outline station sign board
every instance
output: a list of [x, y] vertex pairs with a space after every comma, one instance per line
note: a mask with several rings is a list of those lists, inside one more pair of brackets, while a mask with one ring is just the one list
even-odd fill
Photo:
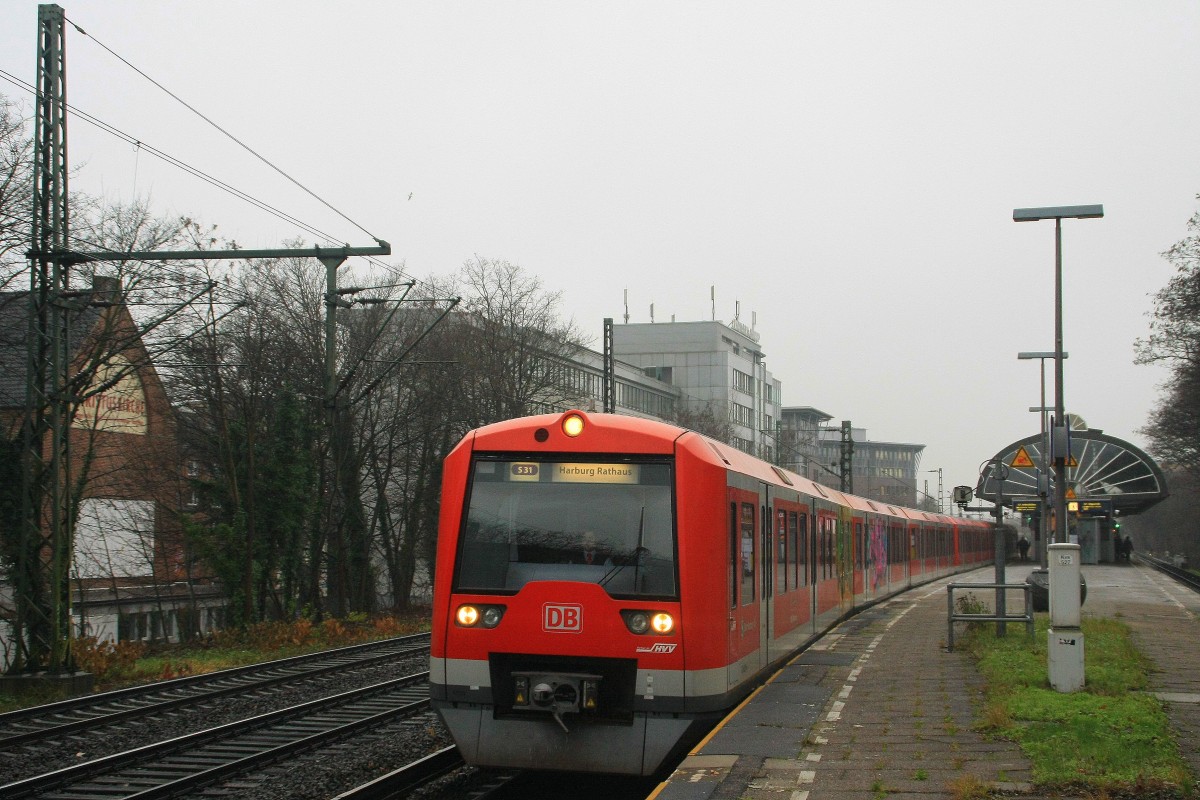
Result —
[[1014, 512], [1023, 514], [1038, 513], [1040, 510], [1040, 501], [1016, 501], [1014, 504]]
[[1089, 500], [1085, 499], [1078, 501], [1078, 510], [1080, 514], [1097, 515], [1103, 515], [1112, 513], [1112, 500]]

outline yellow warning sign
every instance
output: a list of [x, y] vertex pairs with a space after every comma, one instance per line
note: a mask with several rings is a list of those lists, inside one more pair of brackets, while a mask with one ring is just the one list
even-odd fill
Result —
[[1078, 463], [1075, 457], [1072, 455], [1067, 461], [1066, 466], [1070, 468], [1078, 467]]
[[1076, 495], [1073, 487], [1068, 487], [1066, 494], [1066, 499], [1075, 499]]
[[1014, 456], [1010, 464], [1011, 468], [1034, 468], [1035, 464], [1029, 455], [1024, 446], [1021, 446]]

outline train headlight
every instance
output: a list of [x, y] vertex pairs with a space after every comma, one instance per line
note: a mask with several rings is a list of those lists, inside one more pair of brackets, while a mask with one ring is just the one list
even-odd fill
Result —
[[476, 606], [464, 605], [459, 607], [456, 613], [456, 619], [459, 625], [466, 627], [473, 627], [478, 622], [480, 614]]
[[628, 628], [632, 633], [640, 635], [646, 633], [649, 629], [650, 624], [648, 614], [644, 612], [639, 611], [635, 612], [630, 612], [625, 615], [625, 620]]
[[462, 627], [473, 627], [480, 626], [491, 629], [497, 626], [502, 620], [506, 607], [501, 605], [485, 605], [479, 606], [471, 604], [465, 604], [457, 608], [455, 616], [457, 624]]
[[585, 425], [583, 417], [576, 413], [570, 413], [562, 420], [562, 429], [564, 434], [571, 438], [575, 438], [581, 434]]
[[652, 634], [661, 635], [669, 635], [675, 632], [676, 625], [674, 616], [667, 612], [644, 610], [622, 610], [621, 614], [628, 630], [632, 633], [638, 635]]

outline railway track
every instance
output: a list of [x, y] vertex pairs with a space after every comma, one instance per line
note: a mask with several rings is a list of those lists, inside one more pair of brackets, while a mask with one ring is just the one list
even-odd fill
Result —
[[1145, 564], [1172, 577], [1178, 582], [1187, 586], [1195, 591], [1200, 592], [1200, 576], [1186, 569], [1177, 566], [1163, 559], [1142, 553], [1134, 553], [1131, 559]]
[[259, 772], [282, 761], [368, 731], [376, 733], [396, 723], [434, 723], [428, 700], [427, 672], [400, 678], [104, 757], [0, 786], [0, 796], [7, 798], [31, 798], [87, 800], [91, 798], [138, 798], [142, 800], [187, 794], [208, 785]]
[[360, 669], [428, 651], [429, 634], [418, 634], [269, 662], [92, 695], [0, 714], [0, 748], [29, 745], [116, 724], [126, 724], [139, 718], [235, 696], [262, 691], [349, 670]]
[[463, 766], [464, 762], [456, 747], [450, 746], [437, 751], [378, 778], [338, 795], [334, 800], [387, 800], [406, 796], [415, 790], [450, 772]]

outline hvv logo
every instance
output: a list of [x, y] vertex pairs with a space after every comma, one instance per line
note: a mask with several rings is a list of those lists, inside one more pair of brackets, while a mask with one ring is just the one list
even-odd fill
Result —
[[582, 606], [577, 604], [544, 604], [543, 609], [543, 630], [550, 632], [582, 632]]

